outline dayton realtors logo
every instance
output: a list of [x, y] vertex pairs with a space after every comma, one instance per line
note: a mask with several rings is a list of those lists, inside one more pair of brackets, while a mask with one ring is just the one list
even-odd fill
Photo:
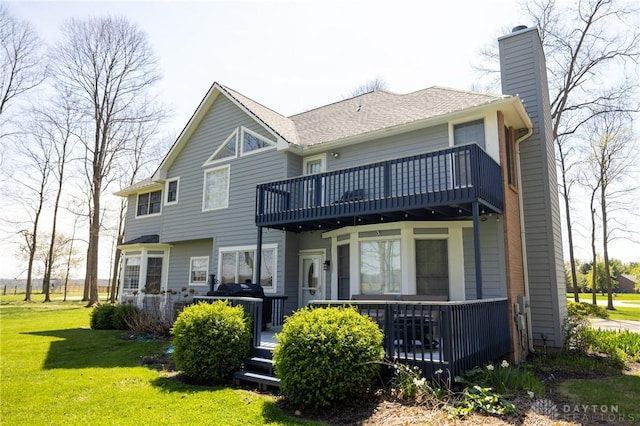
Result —
[[579, 422], [583, 421], [592, 420], [608, 421], [612, 422], [621, 421], [634, 421], [640, 419], [640, 415], [631, 413], [620, 413], [618, 405], [598, 405], [574, 404], [576, 405], [564, 404], [556, 405], [553, 401], [546, 399], [539, 399], [532, 404], [531, 409], [535, 412], [553, 419], [561, 419], [567, 421]]

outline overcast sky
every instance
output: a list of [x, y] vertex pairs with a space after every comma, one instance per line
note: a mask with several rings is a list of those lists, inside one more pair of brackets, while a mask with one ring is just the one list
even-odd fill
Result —
[[[284, 115], [290, 115], [339, 100], [359, 85], [377, 77], [387, 82], [389, 91], [405, 93], [436, 85], [470, 90], [478, 78], [471, 65], [478, 63], [478, 52], [516, 25], [528, 25], [515, 0], [396, 1], [233, 1], [55, 2], [5, 1], [14, 15], [29, 22], [48, 44], [59, 38], [59, 27], [67, 19], [94, 16], [121, 15], [138, 24], [146, 33], [158, 59], [163, 79], [158, 86], [162, 100], [171, 106], [173, 114], [165, 127], [165, 133], [178, 135], [214, 81], [224, 84]], [[622, 248], [614, 255], [627, 260], [640, 258], [640, 245]]]

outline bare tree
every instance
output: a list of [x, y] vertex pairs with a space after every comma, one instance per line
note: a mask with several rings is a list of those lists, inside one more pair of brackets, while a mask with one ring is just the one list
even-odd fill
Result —
[[145, 34], [135, 25], [123, 18], [107, 17], [82, 20], [71, 19], [63, 27], [63, 40], [53, 48], [52, 65], [57, 86], [70, 93], [72, 102], [88, 127], [88, 137], [81, 140], [84, 150], [84, 161], [89, 197], [89, 234], [85, 283], [88, 290], [88, 305], [98, 304], [98, 250], [103, 210], [101, 197], [113, 178], [114, 166], [130, 151], [132, 130], [142, 123], [158, 122], [162, 115], [150, 97], [150, 90], [153, 84], [158, 81], [157, 64]]
[[[120, 177], [121, 187], [128, 187], [140, 180], [140, 174], [148, 171], [150, 165], [156, 163], [160, 159], [159, 155], [154, 155], [149, 148], [152, 141], [152, 137], [155, 133], [157, 129], [157, 123], [140, 123], [132, 137], [132, 145], [128, 156], [126, 162], [121, 163], [121, 173]], [[116, 246], [113, 258], [109, 300], [111, 303], [115, 303], [118, 294], [119, 272], [120, 268], [121, 250], [117, 247], [123, 243], [126, 207], [127, 207], [126, 198], [122, 197], [120, 201], [118, 215], [118, 225], [116, 237]]]
[[0, 116], [8, 108], [11, 101], [16, 97], [34, 88], [42, 82], [45, 74], [43, 69], [40, 51], [42, 45], [37, 35], [29, 23], [17, 20], [10, 14], [6, 5], [0, 3]]
[[342, 97], [346, 99], [359, 96], [368, 93], [377, 91], [388, 90], [388, 85], [385, 80], [384, 80], [379, 77], [375, 77], [374, 79], [370, 80], [354, 89], [348, 94]]
[[[539, 29], [546, 58], [549, 84], [553, 136], [555, 140], [560, 176], [560, 188], [565, 204], [564, 212], [566, 217], [572, 280], [576, 299], [578, 301], [574, 251], [571, 200], [570, 188], [575, 178], [571, 167], [584, 160], [576, 155], [575, 146], [581, 142], [581, 138], [573, 137], [586, 130], [585, 125], [599, 116], [611, 112], [631, 112], [639, 109], [635, 94], [638, 87], [637, 64], [640, 57], [640, 29], [637, 25], [638, 11], [631, 2], [607, 0], [585, 0], [578, 2], [557, 2], [553, 0], [524, 0], [523, 7], [533, 24]], [[485, 75], [496, 76], [497, 52], [493, 49], [484, 49], [481, 53], [484, 62], [477, 69]]]
[[634, 146], [635, 141], [631, 135], [630, 128], [631, 117], [627, 114], [621, 113], [599, 114], [596, 119], [589, 123], [590, 133], [590, 154], [588, 158], [589, 169], [593, 172], [592, 178], [599, 191], [599, 209], [602, 232], [602, 242], [605, 280], [608, 296], [608, 304], [607, 309], [613, 310], [611, 271], [608, 248], [610, 242], [616, 237], [616, 231], [620, 231], [614, 224], [616, 210], [632, 207], [627, 200], [627, 195], [637, 190], [638, 186], [631, 178], [632, 174], [638, 163], [636, 154], [638, 147]]
[[53, 101], [44, 109], [37, 111], [38, 119], [38, 130], [41, 134], [43, 139], [47, 139], [51, 147], [51, 156], [52, 172], [55, 179], [55, 198], [52, 208], [52, 217], [51, 232], [46, 259], [50, 259], [45, 264], [45, 269], [43, 279], [43, 292], [45, 296], [45, 302], [50, 302], [50, 289], [52, 270], [54, 263], [50, 260], [54, 258], [54, 251], [60, 242], [57, 232], [58, 216], [63, 189], [63, 185], [66, 179], [65, 170], [70, 160], [70, 155], [73, 150], [76, 137], [74, 133], [78, 121], [69, 102], [68, 95]]
[[15, 190], [11, 195], [24, 210], [24, 215], [28, 220], [21, 219], [14, 224], [24, 226], [19, 232], [23, 239], [21, 251], [27, 256], [27, 277], [25, 301], [31, 301], [32, 287], [32, 277], [36, 255], [39, 246], [38, 237], [41, 216], [47, 200], [49, 180], [51, 172], [51, 146], [48, 141], [37, 134], [25, 135], [17, 141], [17, 151], [22, 162], [14, 171], [15, 172], [11, 177]]

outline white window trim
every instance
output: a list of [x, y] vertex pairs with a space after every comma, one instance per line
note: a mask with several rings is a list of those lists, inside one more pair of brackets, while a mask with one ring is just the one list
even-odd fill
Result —
[[[162, 213], [163, 200], [164, 194], [162, 190], [163, 189], [156, 189], [150, 191], [137, 193], [136, 196], [135, 219], [141, 219], [160, 216]], [[139, 199], [140, 195], [149, 194], [149, 195], [154, 192], [159, 192], [157, 191], [161, 192], [160, 212], [156, 213], [149, 214], [143, 215], [138, 215]], [[150, 198], [149, 201], [150, 203]]]
[[[202, 211], [204, 212], [225, 209], [229, 207], [229, 203], [230, 173], [230, 165], [229, 164], [222, 166], [205, 170], [203, 176], [202, 206]], [[227, 169], [227, 178], [226, 197], [224, 205], [209, 208], [205, 208], [207, 185], [207, 174], [223, 169]]]
[[[189, 273], [188, 280], [189, 286], [208, 286], [208, 278], [210, 270], [209, 256], [191, 256], [189, 263]], [[207, 266], [205, 277], [205, 282], [192, 282], [192, 278], [193, 264], [194, 260], [206, 260]]]
[[[277, 144], [273, 141], [241, 125], [240, 129], [241, 129], [239, 141], [239, 155], [242, 156], [252, 155], [261, 152], [268, 150], [275, 149]], [[269, 144], [270, 146], [253, 150], [252, 151], [244, 152], [244, 134], [247, 133], [253, 136], [258, 139], [262, 140]]]
[[[202, 166], [203, 167], [231, 160], [232, 159], [237, 158], [239, 150], [238, 148], [239, 138], [239, 130], [237, 127], [225, 140], [212, 155], [208, 158]], [[215, 157], [219, 152], [223, 150], [232, 138], [236, 138], [235, 151], [233, 156], [226, 157], [219, 159], [215, 159]]]
[[[263, 287], [264, 293], [272, 294], [277, 292], [277, 278], [278, 256], [278, 246], [277, 242], [272, 244], [262, 244], [262, 251], [274, 249], [274, 262], [272, 275], [273, 279], [273, 285], [270, 287]], [[245, 246], [232, 246], [220, 247], [218, 250], [218, 269], [217, 267], [218, 277], [222, 277], [222, 253], [234, 252], [234, 253], [246, 251], [252, 251], [257, 252], [257, 245], [247, 245]], [[255, 281], [257, 272], [254, 270], [254, 275], [252, 281]]]
[[[121, 270], [121, 275], [119, 286], [119, 297], [122, 302], [125, 297], [132, 297], [134, 290], [139, 298], [146, 295], [141, 291], [146, 287], [147, 269], [147, 259], [151, 257], [161, 257], [163, 260], [162, 264], [161, 287], [161, 291], [166, 291], [168, 287], [168, 279], [170, 252], [170, 246], [166, 244], [159, 245], [132, 245], [122, 249], [122, 261], [120, 266]], [[134, 289], [124, 289], [123, 284], [125, 268], [125, 260], [128, 258], [140, 258], [140, 268], [138, 280], [138, 288]], [[149, 254], [152, 251], [163, 251], [163, 255], [154, 253]]]
[[323, 154], [319, 154], [306, 157], [303, 158], [303, 174], [304, 176], [308, 175], [307, 172], [307, 164], [314, 161], [319, 160], [317, 159], [321, 160], [321, 169], [320, 173], [326, 172], [327, 162], [327, 154], [325, 153], [321, 153]]
[[[169, 179], [165, 182], [164, 201], [164, 205], [173, 205], [178, 204], [180, 188], [180, 180], [179, 176], [174, 178]], [[173, 182], [177, 182], [177, 186], [176, 197], [175, 201], [170, 201], [172, 202], [167, 201], [166, 197], [168, 197], [169, 191], [169, 183]]]
[[[465, 293], [465, 287], [463, 237], [463, 228], [473, 228], [473, 223], [469, 221], [444, 221], [442, 222], [397, 222], [384, 224], [351, 226], [323, 233], [322, 238], [331, 238], [331, 251], [333, 258], [337, 260], [337, 245], [350, 244], [350, 295], [360, 294], [360, 241], [388, 239], [401, 239], [401, 257], [402, 277], [401, 290], [402, 294], [416, 294], [415, 257], [415, 240], [422, 239], [448, 239], [449, 271], [449, 300], [466, 300]], [[369, 231], [384, 230], [399, 229], [401, 235], [387, 236], [360, 237], [358, 233]], [[448, 228], [448, 234], [413, 234], [415, 228]], [[331, 295], [337, 295], [337, 268], [332, 267], [331, 282]], [[350, 234], [349, 240], [338, 241], [338, 236]]]

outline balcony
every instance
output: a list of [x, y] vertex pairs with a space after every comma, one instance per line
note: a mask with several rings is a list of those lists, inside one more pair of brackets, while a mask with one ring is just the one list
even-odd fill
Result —
[[390, 160], [356, 167], [257, 185], [256, 218], [257, 226], [297, 232], [312, 230], [329, 230], [351, 225], [410, 220], [449, 220], [471, 217], [473, 203], [479, 203], [486, 212], [502, 213], [503, 201], [500, 166], [477, 144], [470, 144], [418, 155]]

